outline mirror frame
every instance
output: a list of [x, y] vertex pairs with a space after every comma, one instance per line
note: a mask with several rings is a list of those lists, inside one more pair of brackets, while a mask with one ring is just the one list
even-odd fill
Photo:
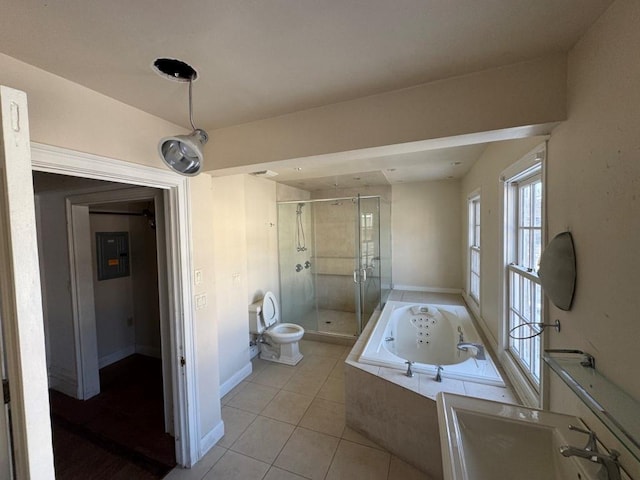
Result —
[[554, 305], [560, 309], [566, 311], [570, 310], [574, 296], [576, 280], [576, 259], [573, 239], [570, 232], [566, 231], [555, 236], [548, 245], [541, 255], [538, 273], [543, 290]]

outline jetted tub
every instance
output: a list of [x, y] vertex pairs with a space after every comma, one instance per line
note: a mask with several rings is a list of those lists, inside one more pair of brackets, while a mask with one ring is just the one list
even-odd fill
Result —
[[482, 343], [465, 306], [423, 304], [392, 301], [388, 301], [385, 306], [372, 332], [358, 361], [362, 363], [405, 370], [407, 369], [406, 361], [416, 362], [412, 365], [412, 370], [416, 372], [436, 375], [438, 365], [443, 367], [441, 374], [444, 378], [449, 378], [499, 386], [505, 385], [488, 353], [485, 348], [485, 360], [480, 360], [475, 357], [476, 350], [472, 347], [463, 352], [456, 347], [462, 335], [464, 342]]

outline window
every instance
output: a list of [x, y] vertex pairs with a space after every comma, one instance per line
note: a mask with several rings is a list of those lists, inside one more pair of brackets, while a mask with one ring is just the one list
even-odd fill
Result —
[[480, 195], [475, 195], [469, 199], [469, 203], [468, 207], [469, 213], [469, 277], [468, 281], [469, 289], [469, 295], [476, 304], [480, 304]]
[[374, 262], [374, 258], [376, 255], [375, 249], [374, 228], [374, 217], [373, 213], [362, 213], [360, 220], [360, 233], [361, 255], [361, 265], [366, 267], [373, 266]]
[[541, 341], [539, 324], [543, 322], [542, 299], [542, 292], [539, 279], [536, 273], [541, 252], [542, 242], [543, 214], [542, 216], [543, 187], [540, 161], [527, 170], [512, 178], [507, 183], [507, 227], [506, 232], [507, 262], [507, 306], [506, 310], [508, 337], [508, 350], [534, 389], [539, 392], [541, 367], [540, 363], [541, 353]]

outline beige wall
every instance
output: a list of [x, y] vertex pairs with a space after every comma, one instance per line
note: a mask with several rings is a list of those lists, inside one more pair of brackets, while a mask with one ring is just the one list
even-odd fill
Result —
[[245, 193], [247, 260], [248, 267], [247, 274], [248, 294], [247, 305], [263, 297], [266, 291], [273, 291], [278, 299], [279, 295], [278, 262], [278, 226], [276, 198], [276, 183], [270, 180], [262, 179], [249, 175], [245, 175]]
[[67, 238], [65, 205], [64, 200], [66, 194], [57, 192], [48, 192], [38, 195], [39, 212], [37, 223], [39, 242], [40, 271], [42, 288], [47, 351], [47, 363], [49, 378], [52, 387], [71, 394], [77, 390], [77, 373], [75, 361], [75, 347], [72, 317], [72, 305], [71, 296], [68, 286], [71, 282], [69, 267], [69, 252]]
[[394, 185], [392, 192], [392, 250], [393, 282], [396, 288], [408, 288], [421, 290], [432, 289], [451, 289], [458, 290], [462, 288], [460, 261], [461, 228], [460, 223], [461, 212], [460, 201], [460, 180], [410, 183]]
[[[640, 197], [637, 193], [640, 182], [640, 138], [637, 133], [640, 122], [640, 63], [637, 59], [640, 42], [640, 3], [632, 0], [617, 0], [585, 35], [569, 54], [568, 87], [568, 119], [553, 131], [548, 144], [546, 190], [548, 239], [565, 230], [572, 231], [576, 248], [578, 277], [572, 311], [566, 312], [550, 306], [549, 319], [562, 321], [562, 331], [547, 334], [550, 348], [578, 348], [594, 354], [598, 370], [640, 401], [640, 377], [637, 373], [637, 344], [640, 334], [638, 283], [637, 273], [640, 268]], [[481, 187], [482, 245], [482, 319], [497, 338], [498, 312], [499, 253], [496, 247], [501, 228], [498, 208], [501, 192], [498, 181], [500, 171], [535, 146], [536, 138], [525, 141], [503, 142], [490, 146], [463, 181], [460, 204], [466, 206], [466, 194]], [[604, 439], [607, 446], [622, 450], [621, 462], [635, 478], [640, 476], [640, 466], [575, 397], [552, 372], [549, 376], [549, 405], [552, 410], [580, 415]]]
[[[135, 345], [137, 353], [158, 357], [161, 356], [160, 318], [158, 282], [158, 264], [156, 235], [158, 231], [150, 227], [146, 217], [136, 216], [129, 217], [131, 258], [131, 270], [133, 282]], [[136, 206], [138, 212], [142, 211], [148, 204], [143, 203]]]
[[62, 78], [0, 53], [0, 84], [27, 92], [30, 120], [30, 133], [32, 141], [105, 156], [130, 162], [163, 168], [157, 153], [157, 142], [161, 137], [187, 131], [180, 127]]
[[544, 137], [534, 137], [526, 139], [506, 141], [490, 144], [482, 155], [463, 179], [461, 185], [460, 206], [462, 223], [460, 272], [462, 281], [461, 286], [467, 292], [468, 251], [467, 247], [468, 237], [468, 220], [467, 199], [471, 193], [480, 190], [481, 200], [481, 254], [480, 315], [482, 320], [490, 333], [490, 339], [495, 347], [498, 341], [499, 327], [499, 297], [501, 252], [499, 243], [502, 230], [501, 205], [503, 194], [503, 187], [499, 180], [500, 173], [507, 167], [514, 163], [537, 145], [544, 141]]
[[276, 197], [278, 202], [284, 201], [307, 200], [311, 198], [310, 192], [286, 185], [278, 183], [276, 186]]
[[[640, 269], [640, 142], [640, 63], [637, 58], [640, 47], [640, 3], [634, 0], [617, 0], [569, 53], [569, 119], [553, 131], [549, 144], [547, 196], [548, 202], [548, 229], [550, 236], [567, 229], [572, 232], [576, 246], [578, 279], [573, 307], [569, 313], [551, 307], [550, 318], [562, 320], [562, 333], [549, 336], [551, 347], [581, 348], [595, 355], [599, 370], [640, 401], [640, 377], [637, 370], [638, 342], [640, 335], [638, 276]], [[566, 394], [551, 388], [551, 407], [562, 408], [565, 403]]]
[[220, 374], [219, 365], [221, 356], [218, 348], [219, 322], [217, 314], [218, 306], [217, 283], [217, 258], [213, 256], [212, 242], [215, 232], [213, 219], [215, 214], [212, 178], [205, 174], [196, 177], [192, 177], [189, 182], [191, 191], [192, 249], [192, 263], [194, 270], [202, 271], [202, 283], [198, 285], [194, 282], [193, 295], [207, 295], [207, 302], [204, 308], [195, 311], [195, 343], [197, 359], [197, 373], [200, 429], [201, 439], [216, 428], [221, 420], [221, 410], [219, 398], [219, 384]]
[[[0, 83], [26, 92], [28, 97], [31, 141], [37, 142], [95, 154], [139, 164], [165, 168], [157, 155], [157, 142], [161, 137], [187, 131], [182, 128], [57, 76], [4, 55], [0, 53]], [[194, 320], [197, 332], [206, 332], [199, 338], [196, 351], [199, 379], [197, 387], [201, 398], [200, 407], [200, 432], [203, 438], [221, 423], [218, 387], [218, 360], [216, 323], [206, 310], [196, 310]], [[198, 231], [207, 229], [211, 216], [205, 219], [199, 216], [200, 212], [212, 208], [210, 190], [197, 188], [200, 179], [192, 179], [189, 184], [197, 186], [191, 189], [190, 203], [192, 207], [192, 229], [194, 237]], [[200, 242], [193, 241], [193, 258], [205, 265], [213, 262], [213, 251], [210, 247], [210, 239]], [[208, 276], [198, 289], [210, 293], [209, 302], [215, 294], [213, 276]]]
[[[96, 232], [130, 232], [129, 218], [125, 216], [105, 215], [90, 215], [90, 240], [91, 244], [96, 328], [99, 366], [103, 367], [121, 359], [135, 352], [135, 331], [133, 321], [134, 303], [133, 292], [133, 279], [131, 265], [129, 275], [122, 277], [105, 280], [98, 280], [96, 249]], [[129, 234], [129, 243], [131, 246], [131, 234]], [[70, 344], [73, 338], [69, 338]], [[130, 325], [128, 319], [132, 320]]]
[[214, 274], [216, 298], [216, 314], [219, 338], [218, 344], [220, 377], [220, 383], [233, 382], [234, 375], [249, 367], [249, 346], [247, 254], [245, 175], [211, 178], [213, 189], [211, 216], [206, 220], [211, 224], [212, 236], [209, 240], [209, 248], [213, 248], [214, 257], [216, 261]]
[[560, 121], [566, 119], [566, 59], [563, 54], [540, 59], [363, 98], [217, 130], [211, 133], [215, 140], [206, 145], [207, 169], [220, 169], [302, 157], [434, 139]]

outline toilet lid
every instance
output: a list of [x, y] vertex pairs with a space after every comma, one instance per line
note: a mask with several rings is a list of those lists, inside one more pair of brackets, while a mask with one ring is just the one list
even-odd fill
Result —
[[262, 313], [265, 326], [269, 327], [273, 325], [278, 322], [279, 318], [278, 304], [274, 294], [270, 291], [265, 294], [263, 300]]

